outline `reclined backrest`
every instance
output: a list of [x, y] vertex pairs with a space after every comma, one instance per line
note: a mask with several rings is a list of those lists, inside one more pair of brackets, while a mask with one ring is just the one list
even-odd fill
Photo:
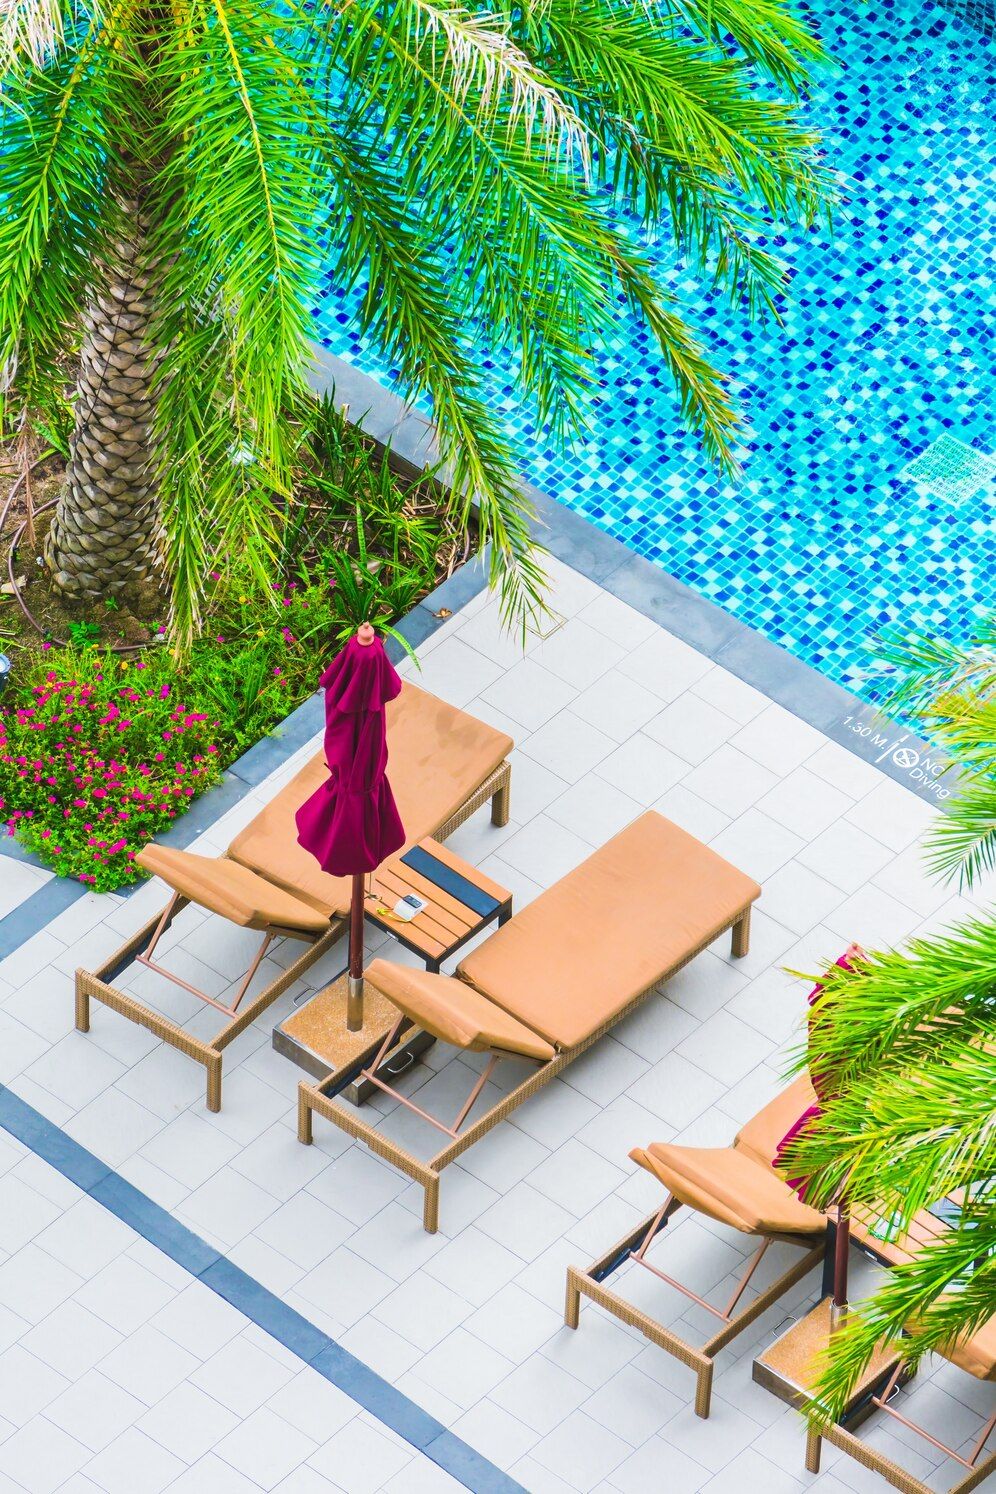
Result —
[[445, 1042], [466, 1050], [514, 1054], [543, 1061], [554, 1058], [556, 1050], [542, 1038], [464, 982], [442, 975], [375, 958], [367, 968], [366, 978], [420, 1028]]
[[178, 893], [238, 925], [259, 930], [279, 928], [319, 933], [328, 926], [326, 916], [293, 894], [261, 877], [246, 867], [227, 858], [211, 857], [151, 843], [135, 855], [135, 862], [151, 875], [159, 875]]
[[979, 1379], [991, 1381], [996, 1380], [996, 1317], [992, 1317], [970, 1336], [957, 1341], [943, 1350], [944, 1356], [953, 1363]]
[[822, 1234], [826, 1227], [825, 1217], [799, 1200], [789, 1186], [773, 1172], [734, 1148], [704, 1148], [655, 1143], [644, 1149], [634, 1149], [629, 1155], [657, 1178], [675, 1198], [699, 1212], [748, 1234]]
[[807, 1074], [802, 1074], [757, 1113], [741, 1129], [734, 1140], [734, 1146], [765, 1166], [771, 1166], [780, 1143], [793, 1125], [816, 1101], [815, 1092]]
[[727, 927], [738, 910], [746, 909], [761, 892], [756, 883], [692, 836], [654, 811], [647, 811], [514, 917], [461, 962], [458, 974], [514, 1016], [560, 1048], [572, 1048], [618, 1014], [634, 998], [675, 969]]
[[[405, 681], [401, 694], [387, 706], [388, 738], [388, 775], [410, 844], [432, 834], [446, 822], [512, 750], [510, 737]], [[319, 752], [233, 840], [227, 855], [306, 900], [326, 916], [348, 911], [350, 888], [348, 879], [331, 877], [320, 870], [314, 858], [297, 843], [295, 812], [328, 776], [323, 754]]]

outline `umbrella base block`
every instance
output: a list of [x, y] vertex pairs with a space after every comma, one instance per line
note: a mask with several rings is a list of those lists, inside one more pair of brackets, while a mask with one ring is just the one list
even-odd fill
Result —
[[[812, 1395], [819, 1377], [822, 1357], [834, 1328], [834, 1305], [830, 1298], [824, 1298], [807, 1314], [793, 1323], [753, 1362], [753, 1381], [796, 1408], [802, 1408]], [[895, 1350], [881, 1345], [853, 1389], [847, 1413], [849, 1424], [854, 1425], [871, 1410], [870, 1396], [889, 1380], [899, 1360]]]
[[[361, 1104], [376, 1088], [368, 1081], [354, 1082], [352, 1077], [370, 1063], [398, 1018], [397, 1008], [366, 978], [364, 982], [363, 1027], [355, 1032], [348, 1030], [349, 975], [346, 970], [294, 1011], [273, 1029], [272, 1047], [315, 1078], [333, 1082], [336, 1091], [352, 1103]], [[386, 1084], [413, 1065], [419, 1055], [436, 1041], [431, 1035], [420, 1031], [402, 1036], [378, 1069], [378, 1075]], [[341, 1090], [335, 1080], [338, 1076], [344, 1081]]]

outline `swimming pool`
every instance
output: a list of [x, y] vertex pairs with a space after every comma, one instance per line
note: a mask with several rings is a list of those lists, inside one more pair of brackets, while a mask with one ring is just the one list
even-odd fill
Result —
[[[591, 435], [570, 453], [557, 450], [518, 399], [507, 365], [489, 364], [493, 400], [518, 442], [523, 473], [536, 485], [833, 679], [860, 690], [870, 642], [886, 626], [925, 627], [962, 639], [993, 608], [996, 577], [996, 259], [996, 40], [951, 8], [902, 0], [850, 0], [836, 8], [823, 1], [813, 10], [825, 43], [842, 68], [826, 78], [812, 102], [833, 164], [845, 175], [849, 197], [830, 235], [814, 233], [775, 241], [792, 272], [783, 325], [754, 324], [702, 290], [664, 253], [658, 256], [660, 278], [684, 298], [718, 365], [732, 374], [748, 427], [742, 475], [734, 484], [720, 479], [682, 427], [670, 380], [644, 328], [627, 318], [601, 360]], [[388, 384], [391, 378], [349, 324], [354, 301], [329, 283], [315, 312], [319, 335], [331, 350]]]

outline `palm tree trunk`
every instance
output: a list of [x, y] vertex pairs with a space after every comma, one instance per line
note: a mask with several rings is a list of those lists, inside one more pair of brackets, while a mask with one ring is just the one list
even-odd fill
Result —
[[45, 557], [58, 590], [79, 600], [100, 598], [146, 581], [157, 572], [160, 556], [160, 528], [155, 470], [150, 438], [154, 409], [153, 381], [158, 361], [149, 336], [155, 291], [155, 267], [148, 252], [147, 225], [136, 201], [123, 203], [121, 229], [106, 258], [102, 286], [93, 294], [85, 310], [74, 427], [65, 482], [46, 541]]

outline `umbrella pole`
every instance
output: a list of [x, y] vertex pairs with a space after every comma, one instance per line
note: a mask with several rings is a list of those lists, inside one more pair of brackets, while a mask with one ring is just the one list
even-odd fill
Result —
[[841, 1203], [838, 1207], [834, 1246], [833, 1296], [831, 1310], [831, 1326], [835, 1327], [841, 1325], [847, 1314], [848, 1296], [849, 1217], [845, 1203]]
[[365, 878], [363, 874], [354, 874], [352, 878], [349, 935], [349, 962], [347, 1016], [347, 1029], [352, 1032], [360, 1031], [363, 1025], [364, 911], [364, 888]]

